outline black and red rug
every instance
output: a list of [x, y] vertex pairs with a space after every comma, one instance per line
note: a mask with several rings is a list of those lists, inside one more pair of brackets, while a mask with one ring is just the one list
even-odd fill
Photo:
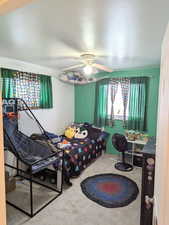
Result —
[[108, 208], [114, 208], [126, 206], [136, 199], [139, 192], [137, 185], [134, 181], [125, 176], [114, 174], [101, 174], [90, 177], [89, 177], [82, 181], [81, 184], [82, 191], [88, 198], [101, 205]]

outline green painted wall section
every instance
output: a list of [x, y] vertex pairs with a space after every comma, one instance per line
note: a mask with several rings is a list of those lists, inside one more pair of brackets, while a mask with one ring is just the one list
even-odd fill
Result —
[[93, 123], [94, 119], [95, 98], [95, 83], [91, 83], [87, 85], [76, 85], [75, 88], [75, 122], [85, 122]]
[[[149, 83], [148, 101], [147, 114], [147, 131], [150, 136], [155, 136], [156, 134], [157, 115], [158, 95], [159, 80], [160, 70], [159, 68], [151, 68], [147, 69], [138, 69], [118, 71], [110, 73], [101, 73], [96, 76], [98, 76], [119, 77], [130, 77], [143, 76], [147, 76], [150, 78]], [[93, 123], [94, 121], [95, 98], [95, 90], [96, 84], [94, 83], [89, 83], [91, 84], [83, 85], [76, 85], [75, 88], [75, 122], [81, 123], [82, 122], [86, 122]], [[111, 140], [112, 134], [117, 133], [115, 132], [124, 133], [123, 122], [118, 120], [116, 120], [114, 126], [112, 127], [105, 127], [105, 130], [110, 133], [110, 135], [107, 146], [107, 152], [110, 153], [116, 154], [118, 152], [112, 147]]]

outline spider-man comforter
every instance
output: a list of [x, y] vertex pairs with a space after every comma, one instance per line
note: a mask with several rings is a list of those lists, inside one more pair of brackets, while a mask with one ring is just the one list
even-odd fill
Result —
[[64, 149], [64, 169], [69, 177], [73, 177], [77, 176], [93, 161], [103, 153], [101, 152], [106, 150], [106, 141], [103, 139], [98, 139], [96, 140], [87, 138], [82, 141], [76, 141], [74, 140], [70, 141], [69, 139], [70, 145]]

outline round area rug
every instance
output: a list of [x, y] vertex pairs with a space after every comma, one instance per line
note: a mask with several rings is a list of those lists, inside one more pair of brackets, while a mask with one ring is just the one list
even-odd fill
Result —
[[108, 208], [113, 208], [122, 207], [127, 205], [136, 199], [139, 192], [138, 188], [136, 183], [127, 177], [121, 175], [113, 174], [101, 174], [90, 177], [87, 178], [81, 182], [81, 187], [82, 191], [88, 198], [101, 205]]

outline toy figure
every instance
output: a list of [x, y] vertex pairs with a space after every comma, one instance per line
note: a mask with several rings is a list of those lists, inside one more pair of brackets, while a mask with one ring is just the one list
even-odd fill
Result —
[[68, 138], [71, 139], [74, 137], [75, 133], [75, 128], [73, 127], [68, 127], [65, 131], [64, 135]]
[[88, 132], [87, 129], [86, 129], [83, 127], [80, 127], [76, 128], [76, 129], [75, 133], [74, 138], [79, 139], [84, 139], [88, 136]]

